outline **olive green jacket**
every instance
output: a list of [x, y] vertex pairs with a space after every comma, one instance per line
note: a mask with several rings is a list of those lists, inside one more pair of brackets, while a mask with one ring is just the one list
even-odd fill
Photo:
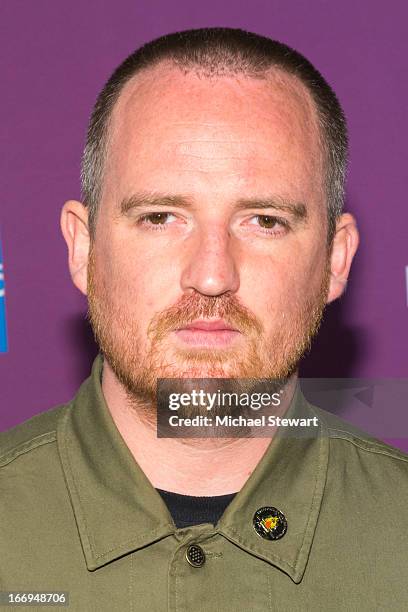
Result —
[[[100, 382], [102, 359], [97, 357], [90, 378], [84, 382], [73, 402], [43, 413], [0, 435], [0, 591], [24, 591], [69, 592], [69, 610], [89, 612], [174, 612], [349, 611], [408, 610], [408, 456], [380, 442], [357, 434], [341, 421], [306, 402], [298, 387], [290, 409], [291, 414], [319, 418], [318, 434], [307, 437], [276, 435], [256, 468], [215, 526], [209, 523], [177, 529], [164, 502], [131, 455], [111, 417], [104, 400]], [[276, 508], [287, 518], [287, 532], [278, 540], [268, 540], [258, 534], [252, 521], [257, 510], [269, 506]], [[200, 545], [206, 561], [198, 568], [189, 564], [185, 553], [190, 544]]]

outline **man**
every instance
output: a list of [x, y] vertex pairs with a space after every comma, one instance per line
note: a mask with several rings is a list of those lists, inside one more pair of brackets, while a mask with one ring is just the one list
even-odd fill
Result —
[[[361, 435], [305, 401], [297, 381], [297, 367], [319, 326], [325, 306], [342, 295], [359, 241], [354, 217], [342, 211], [347, 142], [345, 119], [334, 92], [306, 59], [284, 45], [240, 30], [210, 29], [178, 33], [153, 41], [129, 57], [114, 73], [97, 100], [91, 120], [82, 168], [83, 202], [68, 201], [62, 210], [61, 227], [68, 246], [72, 282], [88, 297], [90, 318], [101, 353], [73, 402], [47, 412], [6, 433], [1, 438], [1, 590], [25, 592], [69, 593], [69, 605], [73, 610], [245, 610], [406, 610], [408, 466], [404, 453]], [[275, 428], [269, 437], [160, 438], [156, 429], [156, 384], [161, 378], [275, 379], [281, 382], [287, 399], [279, 413], [317, 420], [318, 430], [307, 436], [287, 436]]]

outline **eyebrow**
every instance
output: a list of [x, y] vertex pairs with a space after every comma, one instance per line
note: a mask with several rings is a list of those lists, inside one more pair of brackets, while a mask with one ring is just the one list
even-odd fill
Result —
[[[123, 199], [120, 205], [120, 215], [127, 215], [135, 209], [155, 207], [174, 206], [190, 210], [194, 209], [194, 203], [190, 197], [179, 195], [163, 194], [137, 193]], [[297, 221], [306, 221], [308, 214], [306, 204], [300, 202], [290, 201], [280, 196], [273, 196], [269, 198], [251, 198], [239, 199], [233, 206], [234, 210], [257, 209], [271, 209], [289, 214]]]

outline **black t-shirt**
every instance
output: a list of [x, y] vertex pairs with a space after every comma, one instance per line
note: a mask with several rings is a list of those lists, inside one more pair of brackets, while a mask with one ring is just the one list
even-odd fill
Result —
[[166, 504], [174, 521], [177, 528], [180, 528], [203, 523], [211, 523], [215, 525], [225, 510], [236, 494], [237, 493], [215, 496], [196, 496], [184, 495], [159, 489], [156, 489]]

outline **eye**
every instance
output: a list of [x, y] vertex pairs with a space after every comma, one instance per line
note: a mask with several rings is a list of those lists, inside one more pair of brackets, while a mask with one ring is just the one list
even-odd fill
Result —
[[177, 218], [172, 213], [168, 212], [157, 212], [145, 214], [139, 217], [137, 223], [140, 225], [150, 226], [151, 229], [164, 229], [166, 225], [170, 224], [165, 222], [168, 221], [170, 217]]
[[258, 225], [262, 229], [264, 233], [275, 234], [283, 234], [289, 231], [290, 227], [289, 222], [285, 219], [278, 217], [270, 215], [256, 215], [250, 219], [250, 225]]

